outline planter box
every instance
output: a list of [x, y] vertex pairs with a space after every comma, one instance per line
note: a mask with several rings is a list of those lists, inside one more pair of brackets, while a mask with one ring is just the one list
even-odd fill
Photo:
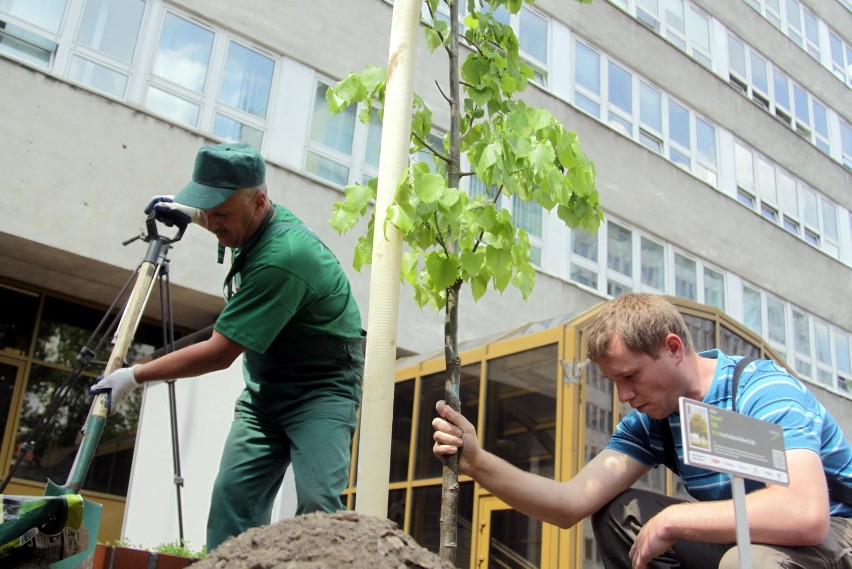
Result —
[[182, 569], [197, 561], [197, 559], [118, 546], [109, 546], [97, 543], [93, 559], [92, 569]]

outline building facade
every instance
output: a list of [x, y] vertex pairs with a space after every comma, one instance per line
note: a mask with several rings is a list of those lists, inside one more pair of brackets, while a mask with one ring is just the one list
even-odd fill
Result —
[[[567, 229], [554, 214], [507, 198], [503, 204], [530, 235], [537, 272], [537, 287], [528, 303], [512, 290], [461, 304], [459, 333], [463, 341], [588, 308], [630, 289], [657, 292], [713, 307], [760, 338], [841, 416], [852, 396], [852, 13], [844, 0], [597, 0], [588, 6], [562, 0], [541, 0], [504, 20], [517, 32], [523, 56], [535, 71], [535, 81], [523, 95], [529, 104], [547, 109], [579, 137], [585, 153], [594, 161], [605, 222], [595, 235]], [[270, 194], [303, 218], [350, 268], [359, 229], [340, 237], [327, 224], [344, 185], [377, 175], [381, 124], [360, 124], [353, 111], [331, 116], [323, 103], [326, 87], [369, 64], [385, 66], [393, 5], [385, 0], [224, 2], [195, 0], [0, 0], [0, 158], [5, 179], [0, 210], [0, 407], [0, 473], [6, 475], [75, 364], [79, 353], [144, 255], [145, 205], [152, 195], [174, 193], [189, 180], [196, 148], [209, 141], [242, 140], [259, 146], [267, 160]], [[149, 387], [128, 415], [113, 422], [85, 488], [105, 509], [102, 535], [155, 545], [176, 539], [169, 396], [162, 385]], [[209, 493], [241, 373], [236, 369], [177, 383], [175, 408], [184, 470], [184, 522], [190, 542], [201, 547]], [[168, 279], [174, 324], [179, 337], [210, 325], [223, 305], [221, 283], [227, 270], [216, 262], [215, 239], [192, 227], [168, 253]], [[74, 455], [75, 434], [88, 408], [87, 388], [98, 372], [89, 368], [41, 441], [21, 459], [6, 493], [41, 493], [45, 477], [60, 481]], [[402, 289], [398, 343], [401, 355], [429, 353], [442, 347], [442, 315], [416, 308], [406, 288]], [[445, 61], [419, 45], [414, 88], [433, 109], [436, 129], [449, 127], [449, 116], [434, 82], [445, 79]], [[162, 345], [160, 298], [153, 293], [132, 354], [141, 357]], [[370, 273], [348, 270], [366, 322]], [[285, 490], [278, 515], [288, 515], [288, 497]], [[151, 514], [168, 520], [152, 527]]]

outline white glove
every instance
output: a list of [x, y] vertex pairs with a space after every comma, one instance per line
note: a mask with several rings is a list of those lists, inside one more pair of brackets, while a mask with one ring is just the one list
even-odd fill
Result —
[[127, 368], [121, 368], [117, 370], [105, 377], [101, 376], [98, 382], [90, 388], [90, 393], [95, 394], [106, 393], [108, 396], [107, 402], [109, 415], [114, 415], [117, 411], [120, 405], [130, 394], [130, 393], [141, 385], [135, 380], [135, 368], [139, 366], [135, 366]]
[[185, 226], [191, 223], [201, 223], [203, 219], [203, 214], [200, 209], [184, 205], [174, 202], [174, 196], [170, 195], [161, 195], [152, 197], [144, 211], [147, 215], [153, 211], [156, 219], [169, 227], [176, 225]]

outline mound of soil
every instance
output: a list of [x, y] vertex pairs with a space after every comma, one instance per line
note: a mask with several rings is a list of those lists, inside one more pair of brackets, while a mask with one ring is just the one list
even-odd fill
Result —
[[394, 569], [410, 568], [431, 569], [454, 569], [454, 565], [416, 543], [412, 537], [401, 530], [392, 521], [349, 511], [333, 513], [312, 513], [281, 521], [268, 526], [251, 529], [238, 536], [228, 539], [205, 558], [192, 565], [192, 569], [339, 569], [345, 568]]

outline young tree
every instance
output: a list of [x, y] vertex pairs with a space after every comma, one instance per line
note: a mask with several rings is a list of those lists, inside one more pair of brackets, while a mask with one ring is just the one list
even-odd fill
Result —
[[[457, 344], [459, 296], [462, 285], [467, 282], [476, 301], [492, 287], [501, 293], [512, 283], [526, 300], [534, 288], [535, 277], [527, 231], [514, 225], [511, 213], [500, 207], [501, 196], [517, 196], [522, 202], [535, 202], [548, 211], [554, 210], [567, 226], [594, 232], [603, 218], [596, 189], [594, 167], [581, 150], [577, 135], [567, 130], [546, 110], [529, 107], [519, 97], [535, 74], [520, 56], [518, 39], [508, 22], [510, 16], [535, 0], [425, 0], [430, 17], [423, 25], [428, 50], [442, 50], [448, 59], [449, 77], [436, 85], [449, 108], [450, 128], [438, 143], [432, 133], [432, 112], [415, 93], [414, 98], [410, 154], [416, 158], [403, 174], [385, 219], [399, 230], [407, 248], [402, 259], [402, 279], [413, 287], [415, 303], [444, 311], [446, 376], [445, 401], [458, 411], [461, 362]], [[349, 75], [326, 93], [330, 110], [337, 113], [356, 103], [363, 105], [359, 118], [364, 124], [383, 114], [387, 70], [369, 65], [363, 72]], [[375, 180], [345, 187], [343, 200], [335, 204], [331, 225], [339, 232], [347, 232], [369, 213], [378, 187]], [[441, 517], [441, 556], [454, 562], [456, 550], [457, 461], [451, 460], [444, 468]], [[356, 270], [371, 262], [375, 215], [371, 215], [366, 233], [357, 240], [354, 264]], [[484, 194], [470, 195], [460, 185], [465, 177], [476, 177], [487, 190]], [[463, 47], [456, 30], [463, 29]], [[460, 3], [465, 18], [460, 23]]]

